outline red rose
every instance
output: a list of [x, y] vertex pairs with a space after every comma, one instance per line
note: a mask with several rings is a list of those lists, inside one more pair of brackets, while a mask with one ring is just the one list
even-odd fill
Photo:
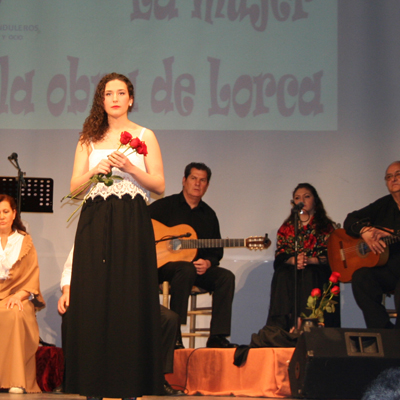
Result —
[[338, 295], [340, 292], [340, 287], [338, 286], [333, 286], [331, 289], [331, 293], [335, 295]]
[[340, 273], [336, 272], [332, 272], [331, 277], [330, 275], [329, 281], [335, 284], [338, 283], [340, 277]]
[[145, 142], [142, 141], [138, 147], [136, 149], [137, 153], [140, 154], [141, 154], [145, 156], [148, 154], [147, 147], [145, 143]]
[[121, 133], [121, 135], [120, 140], [121, 144], [126, 145], [131, 141], [132, 137], [132, 136], [129, 132], [125, 131]]
[[142, 143], [138, 137], [135, 138], [130, 141], [130, 147], [133, 149], [137, 149], [140, 144]]
[[314, 297], [319, 297], [317, 298], [321, 297], [321, 290], [318, 288], [314, 288], [311, 292], [311, 296]]

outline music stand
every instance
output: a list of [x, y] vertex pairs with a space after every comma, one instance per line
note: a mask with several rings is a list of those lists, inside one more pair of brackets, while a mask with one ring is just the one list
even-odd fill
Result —
[[[53, 179], [49, 178], [24, 178], [26, 185], [21, 187], [21, 192], [20, 210], [26, 212], [36, 212], [53, 213]], [[18, 192], [19, 188], [18, 178], [14, 177], [0, 177], [0, 193], [7, 194], [18, 200], [19, 194]]]

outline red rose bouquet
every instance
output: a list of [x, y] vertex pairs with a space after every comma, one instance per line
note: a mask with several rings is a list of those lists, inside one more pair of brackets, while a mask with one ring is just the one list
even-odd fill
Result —
[[[68, 219], [67, 222], [71, 219], [76, 212], [81, 208], [86, 201], [90, 194], [98, 183], [102, 183], [108, 186], [112, 186], [115, 180], [122, 180], [123, 178], [116, 175], [112, 175], [112, 171], [107, 174], [96, 174], [72, 192], [62, 198], [61, 202], [67, 198], [76, 199], [80, 195], [84, 193], [91, 186], [90, 190], [84, 197], [81, 203], [75, 211], [71, 215]], [[121, 152], [125, 154], [128, 150], [133, 150], [126, 155], [128, 156], [136, 152], [137, 153], [146, 156], [148, 153], [146, 144], [138, 138], [133, 138], [129, 132], [125, 131], [121, 133], [120, 140], [120, 144], [117, 150], [118, 151], [123, 148], [125, 149]]]
[[306, 308], [312, 310], [311, 314], [307, 317], [303, 312], [301, 315], [302, 318], [314, 318], [318, 319], [319, 323], [324, 323], [324, 310], [332, 314], [335, 310], [335, 305], [339, 303], [333, 300], [333, 297], [339, 295], [340, 291], [340, 287], [337, 285], [340, 277], [340, 273], [333, 271], [329, 279], [329, 284], [324, 284], [323, 292], [318, 288], [314, 288], [311, 292], [311, 294], [308, 299]]
[[142, 155], [146, 156], [148, 154], [147, 149], [147, 147], [144, 141], [141, 141], [138, 137], [134, 138], [132, 136], [129, 132], [125, 131], [121, 133], [120, 142], [120, 144], [117, 150], [118, 151], [123, 147], [125, 147], [125, 150], [121, 152], [124, 153], [129, 149], [133, 150], [132, 152], [127, 154], [127, 156], [135, 152]]

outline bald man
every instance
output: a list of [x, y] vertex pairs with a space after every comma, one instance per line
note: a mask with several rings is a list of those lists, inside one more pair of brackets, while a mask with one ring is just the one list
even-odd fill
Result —
[[[382, 294], [394, 292], [396, 311], [400, 313], [400, 241], [394, 243], [389, 245], [389, 257], [386, 265], [367, 268], [363, 267], [355, 271], [352, 277], [352, 287], [355, 300], [363, 313], [367, 328], [389, 329], [394, 328], [400, 328], [400, 318], [398, 317], [395, 325], [391, 322], [385, 308], [382, 304]], [[344, 223], [344, 227], [348, 235], [362, 238], [374, 254], [381, 254], [387, 246], [383, 239], [391, 235], [391, 231], [397, 234], [400, 230], [400, 161], [395, 161], [388, 166], [384, 177], [389, 194], [379, 199], [367, 206], [348, 215]]]

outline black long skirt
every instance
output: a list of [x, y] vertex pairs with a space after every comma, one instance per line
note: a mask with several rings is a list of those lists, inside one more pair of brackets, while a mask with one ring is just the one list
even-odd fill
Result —
[[[271, 285], [271, 293], [268, 319], [266, 324], [269, 326], [276, 326], [288, 331], [295, 325], [294, 317], [295, 291], [294, 264], [283, 263], [277, 267], [274, 273]], [[317, 265], [309, 264], [305, 269], [297, 271], [297, 316], [299, 317], [302, 312], [308, 315], [312, 312], [306, 309], [307, 304], [307, 300], [311, 293], [312, 289], [317, 288], [323, 289], [323, 284], [328, 284], [331, 271], [329, 265]], [[330, 327], [340, 327], [340, 304], [337, 304], [335, 313], [331, 314], [324, 312], [325, 326]], [[335, 297], [334, 300], [339, 302], [339, 297]]]
[[66, 391], [86, 396], [123, 398], [163, 394], [163, 377], [161, 351], [160, 314], [154, 233], [145, 201], [139, 194], [133, 200], [128, 194], [121, 199], [113, 195], [105, 200], [99, 197], [87, 201], [83, 207], [76, 234], [68, 320], [66, 362]]

